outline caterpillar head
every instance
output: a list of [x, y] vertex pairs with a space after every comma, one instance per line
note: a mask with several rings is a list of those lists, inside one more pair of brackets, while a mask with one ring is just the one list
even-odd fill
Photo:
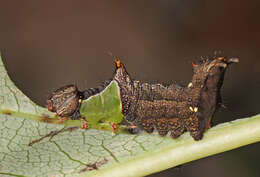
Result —
[[47, 107], [49, 111], [54, 112], [59, 116], [70, 116], [77, 110], [79, 103], [80, 98], [78, 89], [77, 88], [75, 85], [68, 85], [58, 89], [52, 93], [47, 101], [46, 107]]

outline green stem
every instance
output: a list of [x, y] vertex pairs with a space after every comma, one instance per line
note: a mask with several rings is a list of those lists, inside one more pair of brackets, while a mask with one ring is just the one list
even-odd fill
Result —
[[[170, 168], [195, 160], [219, 153], [223, 152], [253, 143], [260, 141], [260, 115], [258, 115], [253, 117], [244, 119], [240, 119], [235, 121], [230, 122], [221, 124], [208, 130], [204, 135], [203, 139], [199, 141], [194, 141], [191, 137], [185, 138], [180, 137], [180, 140], [167, 146], [154, 151], [149, 152], [139, 156], [129, 161], [124, 162], [116, 165], [116, 166], [107, 167], [99, 170], [92, 171], [89, 173], [81, 176], [92, 177], [99, 176], [106, 177], [115, 176], [120, 177], [143, 176], [164, 170]], [[188, 136], [187, 133], [183, 136]]]
[[[54, 114], [48, 115], [40, 115], [32, 114], [21, 112], [5, 109], [0, 109], [0, 114], [9, 115], [26, 119], [43, 122], [47, 123], [60, 124], [59, 119], [60, 121], [60, 117], [55, 116]], [[106, 123], [93, 124], [89, 125], [88, 129], [89, 128], [96, 129], [98, 130], [113, 131], [113, 129], [110, 123], [104, 122]], [[82, 121], [81, 119], [77, 120], [71, 120], [68, 118], [67, 120], [62, 123], [62, 125], [69, 126], [76, 126], [80, 127], [82, 125]], [[117, 133], [127, 133], [126, 128], [125, 126], [118, 126], [117, 131]]]

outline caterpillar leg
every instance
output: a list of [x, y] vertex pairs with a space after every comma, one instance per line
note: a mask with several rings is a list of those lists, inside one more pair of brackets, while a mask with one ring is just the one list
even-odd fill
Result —
[[173, 138], [177, 138], [181, 135], [186, 131], [186, 129], [183, 123], [183, 120], [180, 118], [172, 118], [168, 119], [169, 132], [170, 130], [171, 134], [169, 135]]
[[81, 118], [83, 121], [82, 126], [81, 124], [81, 129], [86, 129], [88, 126], [88, 122], [85, 117], [81, 116]]
[[168, 120], [165, 118], [158, 118], [160, 119], [156, 119], [156, 122], [155, 126], [157, 130], [159, 135], [162, 136], [166, 136], [168, 132]]
[[152, 133], [154, 130], [154, 119], [150, 118], [151, 119], [143, 119], [141, 123], [141, 127], [148, 133]]
[[127, 117], [124, 117], [122, 124], [126, 126], [127, 131], [131, 134], [136, 134], [140, 132], [140, 128], [132, 122], [128, 120], [129, 119], [127, 118], [131, 116], [125, 116]]
[[200, 125], [200, 123], [198, 117], [196, 115], [192, 115], [188, 118], [183, 120], [185, 121], [184, 122], [185, 126], [190, 133], [191, 136], [196, 140], [200, 140], [202, 138], [204, 130], [205, 130], [205, 126]]
[[132, 125], [134, 126], [128, 126], [127, 128], [128, 132], [132, 134], [136, 134], [140, 132], [140, 128], [138, 126]]

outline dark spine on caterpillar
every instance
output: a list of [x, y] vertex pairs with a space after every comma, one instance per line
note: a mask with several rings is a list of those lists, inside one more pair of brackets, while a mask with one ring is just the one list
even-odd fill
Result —
[[137, 104], [136, 104], [139, 98], [139, 95], [138, 88], [135, 83], [131, 80], [130, 76], [127, 72], [124, 66], [120, 61], [116, 59], [116, 70], [113, 79], [114, 80], [118, 83], [120, 90], [120, 94], [122, 105], [122, 114], [126, 117], [124, 118], [126, 122], [130, 122], [134, 121], [136, 115], [134, 113], [136, 109]]
[[117, 68], [113, 79], [119, 83], [121, 97], [123, 108], [122, 113], [124, 114], [126, 123], [137, 127], [143, 129], [149, 133], [153, 132], [154, 129], [158, 131], [159, 135], [164, 136], [169, 132], [173, 138], [176, 138], [186, 131], [189, 131], [192, 137], [196, 140], [201, 140], [204, 131], [210, 127], [210, 122], [221, 101], [220, 89], [223, 83], [224, 74], [227, 67], [230, 63], [239, 62], [236, 58], [227, 59], [224, 57], [214, 57], [210, 59], [205, 59], [196, 64], [193, 63], [193, 68], [194, 74], [191, 83], [186, 87], [182, 87], [175, 84], [168, 86], [164, 86], [160, 84], [155, 84], [141, 83], [138, 81], [132, 81], [123, 64], [118, 61], [116, 63]]

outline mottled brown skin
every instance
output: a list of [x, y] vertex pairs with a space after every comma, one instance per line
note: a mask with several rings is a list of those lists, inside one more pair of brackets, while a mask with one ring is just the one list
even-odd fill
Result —
[[186, 131], [189, 131], [192, 137], [196, 140], [201, 140], [204, 131], [210, 127], [210, 122], [215, 112], [221, 103], [221, 99], [220, 90], [223, 83], [224, 74], [227, 67], [230, 63], [239, 62], [236, 58], [227, 59], [223, 57], [213, 57], [215, 58], [203, 60], [196, 64], [193, 64], [193, 69], [194, 73], [191, 84], [187, 87], [183, 87], [173, 84], [167, 87], [160, 84], [153, 84], [141, 83], [138, 81], [132, 81], [123, 64], [121, 64], [119, 68], [118, 65], [114, 78], [119, 84], [123, 108], [122, 111], [125, 116], [125, 123], [131, 126], [135, 126], [146, 131], [151, 134], [154, 130], [158, 131], [159, 135], [164, 136], [169, 132], [171, 137], [176, 138], [178, 137]]
[[[166, 86], [159, 84], [150, 84], [132, 80], [123, 64], [118, 60], [116, 60], [116, 70], [113, 78], [119, 85], [122, 104], [122, 114], [125, 116], [122, 124], [126, 124], [129, 128], [130, 132], [135, 133], [140, 129], [150, 133], [156, 130], [160, 136], [166, 136], [169, 131], [172, 138], [176, 138], [183, 134], [185, 131], [189, 131], [191, 135], [195, 140], [199, 140], [202, 138], [204, 131], [210, 127], [211, 118], [221, 103], [221, 98], [220, 91], [223, 81], [226, 68], [229, 64], [238, 62], [237, 58], [214, 57], [210, 59], [205, 59], [197, 63], [193, 64], [193, 72], [194, 72], [191, 83], [186, 87], [182, 87], [176, 84], [171, 84], [170, 86]], [[91, 96], [101, 92], [111, 81], [110, 79], [97, 88], [91, 88], [82, 92], [78, 91], [77, 87], [73, 85], [63, 87], [55, 91], [47, 101], [47, 108], [60, 116], [68, 116], [73, 119], [77, 119], [80, 117], [79, 110], [80, 104], [82, 99], [86, 99]]]

